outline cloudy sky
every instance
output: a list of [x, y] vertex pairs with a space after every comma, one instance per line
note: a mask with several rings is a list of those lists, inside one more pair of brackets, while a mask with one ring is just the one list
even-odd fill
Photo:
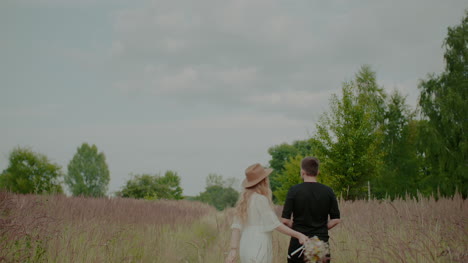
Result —
[[195, 195], [202, 191], [209, 172], [242, 179], [244, 168], [257, 161], [267, 166], [269, 159], [268, 148], [280, 143], [309, 138], [321, 113], [327, 110], [330, 94], [338, 93], [343, 81], [350, 80], [362, 64], [370, 64], [377, 73], [379, 83], [388, 90], [398, 89], [408, 96], [408, 103], [414, 106], [418, 97], [417, 82], [429, 73], [440, 73], [444, 68], [442, 44], [449, 26], [459, 24], [468, 5], [463, 0], [399, 0], [387, 1], [365, 0], [291, 0], [199, 0], [193, 1], [133, 0], [0, 0], [0, 170], [7, 168], [9, 152], [16, 146], [26, 146], [44, 154], [63, 167], [63, 171], [81, 143], [86, 142], [97, 145], [106, 155], [111, 174], [109, 193], [119, 190], [132, 173], [156, 173], [174, 169], [181, 177], [185, 195]]

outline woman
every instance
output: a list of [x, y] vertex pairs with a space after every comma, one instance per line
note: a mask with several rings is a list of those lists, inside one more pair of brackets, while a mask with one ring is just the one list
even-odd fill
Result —
[[242, 184], [244, 190], [237, 204], [234, 220], [232, 226], [231, 249], [226, 259], [225, 263], [234, 263], [239, 249], [240, 259], [242, 263], [271, 263], [273, 258], [272, 241], [272, 231], [276, 230], [282, 233], [298, 239], [302, 245], [307, 239], [307, 236], [291, 229], [282, 224], [278, 219], [272, 208], [271, 191], [269, 184], [268, 175], [274, 170], [270, 169], [265, 169], [259, 164], [255, 164], [248, 167], [245, 172], [246, 178]]

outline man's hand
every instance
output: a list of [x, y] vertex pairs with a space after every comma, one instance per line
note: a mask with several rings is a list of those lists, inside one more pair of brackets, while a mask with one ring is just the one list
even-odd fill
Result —
[[328, 221], [327, 226], [329, 231], [331, 229], [340, 223], [342, 221], [339, 219], [330, 219], [332, 220]]

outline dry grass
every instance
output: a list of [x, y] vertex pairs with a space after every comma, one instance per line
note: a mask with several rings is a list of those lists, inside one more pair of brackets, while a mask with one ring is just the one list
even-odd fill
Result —
[[[177, 262], [190, 262], [218, 263], [224, 261], [224, 253], [229, 247], [231, 210], [218, 212], [213, 208], [197, 202], [181, 201], [148, 201], [128, 199], [117, 199], [69, 198], [62, 196], [15, 195], [7, 193], [0, 193], [0, 262]], [[437, 201], [432, 199], [383, 201], [340, 202], [343, 223], [331, 231], [331, 241], [332, 257], [334, 262], [468, 262], [468, 229], [467, 202], [458, 196], [452, 199], [441, 199]], [[273, 237], [275, 263], [284, 262], [289, 239], [275, 231]]]
[[[216, 214], [216, 209], [201, 203], [185, 201], [149, 201], [129, 199], [119, 199], [69, 198], [62, 196], [15, 195], [1, 192], [0, 199], [0, 235], [0, 262], [164, 262], [194, 262], [201, 252], [195, 251], [188, 246], [196, 245], [202, 249], [217, 236], [216, 225], [207, 224], [202, 222], [203, 217]], [[188, 247], [184, 251], [178, 252], [183, 247]]]
[[336, 230], [332, 230], [332, 239], [331, 244], [333, 257], [338, 262], [468, 262], [468, 203], [459, 196], [456, 196], [452, 199], [440, 199], [436, 202], [433, 198], [425, 199], [420, 197], [419, 200], [406, 200], [383, 201], [373, 200], [369, 201], [341, 202], [340, 206], [344, 221]]

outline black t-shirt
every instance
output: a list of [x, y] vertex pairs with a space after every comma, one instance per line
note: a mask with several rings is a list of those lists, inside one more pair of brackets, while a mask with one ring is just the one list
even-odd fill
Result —
[[330, 215], [330, 219], [336, 219], [340, 218], [340, 213], [336, 197], [332, 189], [325, 185], [315, 182], [305, 182], [291, 187], [287, 195], [282, 214], [282, 217], [286, 219], [291, 219], [291, 214], [293, 217], [293, 229], [310, 237], [315, 235], [324, 241], [328, 241], [328, 227], [327, 229], [328, 218]]

